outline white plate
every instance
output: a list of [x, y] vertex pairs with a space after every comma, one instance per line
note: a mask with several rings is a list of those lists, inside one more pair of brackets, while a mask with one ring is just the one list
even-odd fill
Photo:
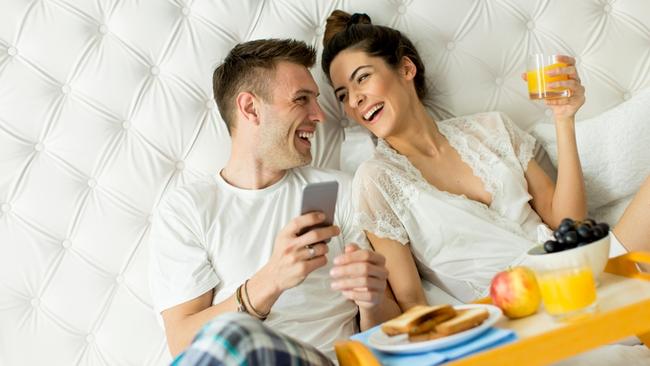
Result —
[[436, 350], [449, 347], [460, 343], [473, 337], [486, 330], [500, 319], [502, 315], [502, 311], [497, 307], [492, 305], [477, 304], [456, 305], [454, 308], [458, 310], [474, 308], [484, 308], [489, 311], [489, 316], [483, 323], [476, 327], [448, 336], [428, 341], [414, 342], [409, 342], [407, 333], [391, 337], [385, 334], [380, 328], [369, 336], [368, 342], [374, 348], [381, 351], [392, 353], [413, 353]]

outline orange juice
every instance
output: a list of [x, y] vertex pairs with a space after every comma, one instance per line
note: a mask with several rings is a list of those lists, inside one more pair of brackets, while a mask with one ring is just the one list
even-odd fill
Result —
[[547, 312], [552, 315], [559, 315], [568, 313], [585, 308], [594, 303], [596, 299], [596, 292], [594, 279], [591, 271], [587, 266], [582, 268], [566, 269], [547, 272], [538, 276], [538, 279], [543, 302]]
[[566, 74], [553, 76], [546, 75], [546, 71], [559, 68], [567, 67], [568, 65], [564, 63], [558, 62], [539, 69], [533, 70], [527, 72], [528, 86], [529, 95], [530, 99], [550, 99], [564, 97], [568, 96], [567, 88], [563, 87], [557, 88], [548, 88], [546, 84], [557, 81], [568, 80], [568, 76]]

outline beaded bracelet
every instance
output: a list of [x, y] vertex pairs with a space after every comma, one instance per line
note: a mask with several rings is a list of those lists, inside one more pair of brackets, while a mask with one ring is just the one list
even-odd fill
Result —
[[243, 288], [244, 286], [244, 293], [245, 299], [250, 307], [250, 308], [255, 316], [262, 320], [265, 320], [268, 316], [270, 314], [270, 310], [265, 314], [263, 314], [257, 311], [254, 307], [250, 299], [247, 289], [247, 284], [249, 280], [247, 279], [244, 283]]

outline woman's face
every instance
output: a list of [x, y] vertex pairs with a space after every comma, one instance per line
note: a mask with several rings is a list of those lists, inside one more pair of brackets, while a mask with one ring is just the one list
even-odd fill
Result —
[[415, 74], [415, 66], [407, 58], [396, 70], [390, 67], [382, 58], [370, 56], [363, 51], [347, 49], [341, 52], [335, 57], [330, 66], [330, 75], [337, 99], [343, 104], [346, 115], [367, 128], [378, 137], [383, 138], [395, 135], [400, 129], [401, 119], [407, 112], [412, 101], [417, 98], [412, 80]]

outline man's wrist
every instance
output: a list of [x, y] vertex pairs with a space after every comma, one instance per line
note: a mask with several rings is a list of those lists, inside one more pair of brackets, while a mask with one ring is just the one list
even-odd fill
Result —
[[279, 285], [275, 278], [269, 269], [265, 265], [256, 273], [250, 278], [250, 282], [253, 283], [256, 288], [261, 287], [260, 291], [263, 291], [267, 296], [276, 298], [280, 296], [284, 290]]
[[249, 279], [247, 285], [247, 293], [246, 300], [250, 306], [254, 307], [258, 313], [268, 314], [272, 306], [282, 293], [284, 291], [277, 286], [277, 281], [262, 268], [262, 269]]

